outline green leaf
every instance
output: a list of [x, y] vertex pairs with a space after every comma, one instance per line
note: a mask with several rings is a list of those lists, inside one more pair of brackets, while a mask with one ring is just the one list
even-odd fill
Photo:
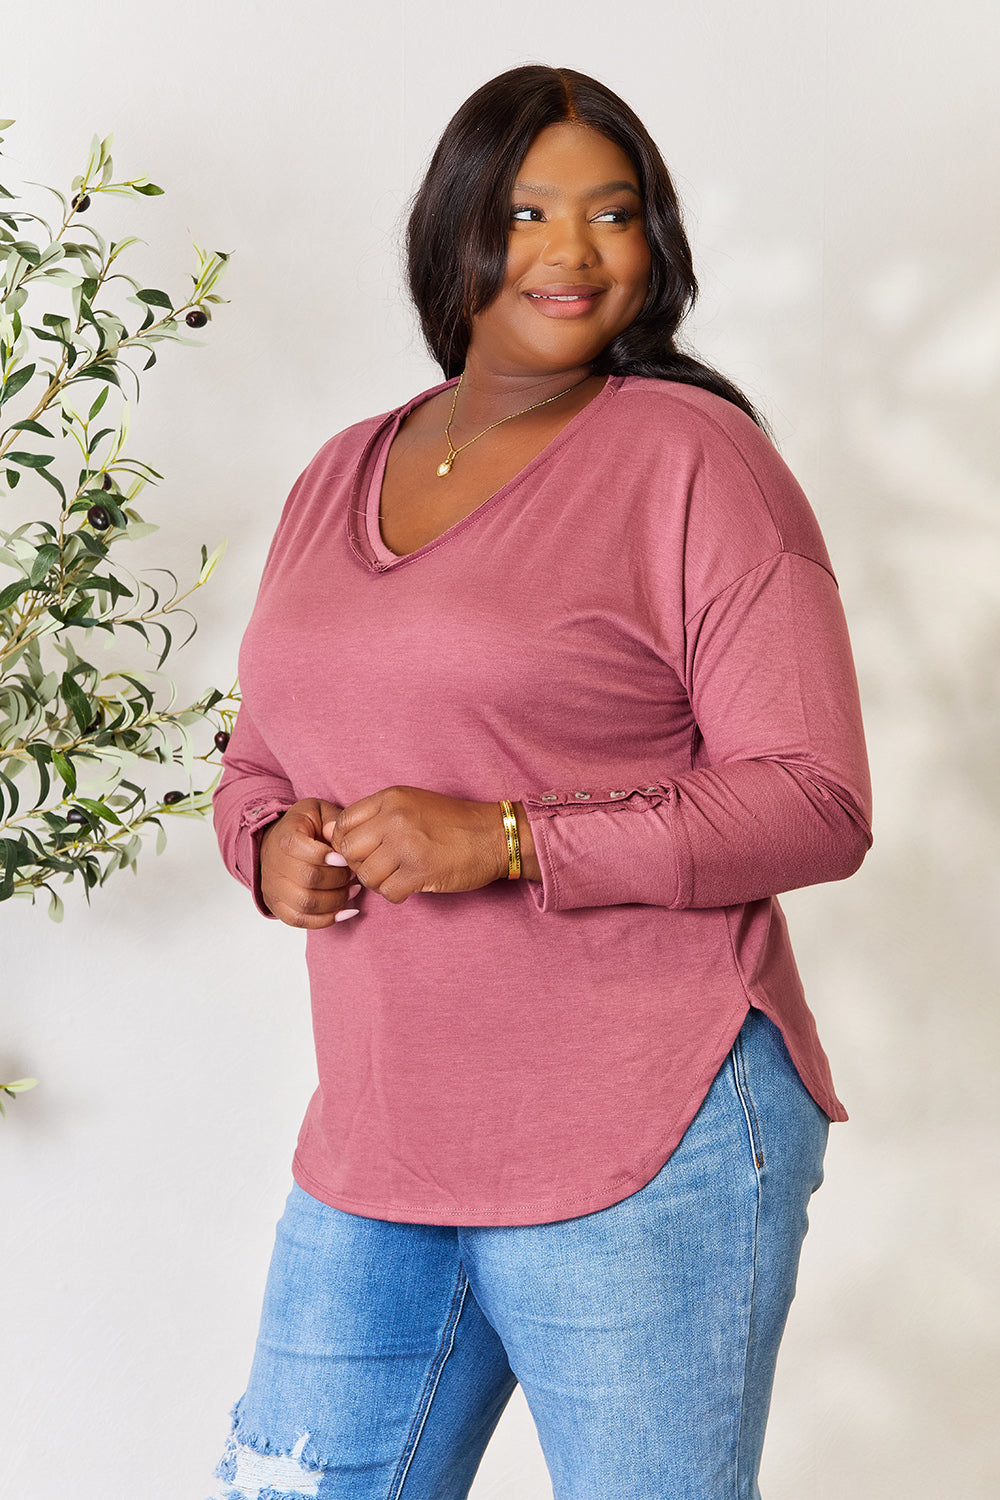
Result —
[[98, 395], [95, 399], [89, 411], [88, 421], [93, 421], [101, 411], [107, 400], [109, 393], [109, 388], [105, 387]]
[[0, 772], [0, 811], [2, 811], [4, 799], [2, 793], [6, 790], [6, 799], [8, 803], [7, 812], [7, 817], [13, 817], [17, 810], [20, 800], [18, 791], [13, 781], [2, 772]]
[[96, 378], [120, 388], [120, 382], [116, 372], [112, 366], [96, 363], [85, 367], [75, 378], [79, 379]]
[[115, 603], [122, 598], [134, 598], [133, 591], [113, 575], [99, 576], [95, 574], [87, 578], [87, 587], [97, 593], [107, 593]]
[[96, 800], [80, 796], [77, 800], [81, 805], [91, 812], [96, 818], [110, 822], [119, 827], [123, 826], [122, 821], [108, 805], [105, 800]]
[[172, 636], [170, 631], [166, 625], [159, 621], [153, 621], [153, 628], [161, 631], [164, 639], [163, 647], [157, 662], [157, 668], [160, 668], [170, 653], [172, 646]]
[[198, 580], [198, 587], [207, 582], [225, 551], [227, 543], [224, 541], [217, 547], [210, 556], [206, 556], [206, 549], [202, 546], [202, 556], [203, 560]]
[[8, 430], [13, 431], [23, 431], [42, 436], [51, 440], [53, 438], [53, 434], [36, 421], [30, 419], [26, 419], [13, 424]]
[[154, 196], [161, 195], [165, 192], [162, 188], [152, 183], [134, 184], [134, 191], [145, 196]]
[[130, 684], [140, 695], [144, 701], [147, 710], [152, 709], [153, 697], [153, 692], [148, 686], [132, 675], [127, 673], [121, 673], [122, 679]]
[[51, 764], [52, 756], [51, 746], [44, 742], [35, 742], [28, 745], [27, 749], [35, 761], [38, 773], [39, 789], [37, 805], [45, 802], [49, 796], [50, 780], [47, 767]]
[[56, 342], [66, 345], [68, 341], [56, 334], [39, 327], [32, 326], [32, 332], [39, 338], [46, 341]]
[[30, 584], [28, 579], [16, 581], [0, 591], [0, 612], [5, 612], [21, 595], [29, 590]]
[[41, 253], [38, 247], [27, 241], [15, 241], [11, 248], [26, 261], [37, 267], [41, 259]]
[[58, 545], [50, 543], [39, 546], [29, 579], [29, 583], [33, 587], [39, 585], [53, 567], [59, 562], [60, 554], [60, 549]]
[[46, 888], [50, 898], [50, 903], [48, 915], [54, 921], [58, 923], [62, 922], [64, 914], [64, 905], [61, 899], [58, 895], [52, 888], [47, 886]]
[[0, 405], [12, 398], [25, 386], [35, 373], [36, 365], [32, 364], [15, 371], [0, 387]]
[[61, 750], [54, 749], [52, 755], [52, 763], [64, 783], [68, 795], [72, 796], [75, 792], [77, 783], [76, 773], [71, 761]]
[[66, 500], [66, 496], [64, 488], [60, 481], [50, 474], [43, 468], [39, 468], [35, 471], [39, 477], [47, 481], [57, 492], [65, 505]]
[[62, 695], [67, 705], [71, 710], [81, 733], [86, 733], [94, 715], [93, 707], [86, 695], [83, 693], [71, 672], [67, 671], [63, 675], [61, 685]]
[[0, 900], [9, 899], [13, 893], [14, 881], [19, 869], [34, 862], [34, 853], [23, 832], [19, 837], [0, 839]]
[[169, 311], [173, 311], [173, 304], [165, 292], [155, 289], [143, 289], [136, 294], [140, 300], [148, 305], [163, 308]]
[[6, 459], [27, 468], [43, 469], [54, 461], [54, 456], [29, 453], [22, 451], [10, 451], [5, 455]]
[[[91, 455], [102, 440], [114, 432], [113, 428], [107, 427], [99, 430], [90, 440], [88, 446], [88, 453]], [[100, 394], [105, 396], [109, 394], [110, 386], [105, 386]]]
[[112, 626], [107, 620], [87, 615], [84, 611], [91, 606], [92, 602], [88, 597], [80, 601], [75, 610], [65, 611], [54, 603], [50, 604], [47, 611], [49, 615], [63, 625], [82, 629], [97, 628], [107, 631], [112, 631]]

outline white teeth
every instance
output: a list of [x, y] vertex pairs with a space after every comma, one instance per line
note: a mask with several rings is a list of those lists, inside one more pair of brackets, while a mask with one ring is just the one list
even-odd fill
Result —
[[572, 302], [586, 300], [582, 297], [574, 294], [570, 295], [556, 294], [558, 295], [544, 294], [528, 294], [535, 300], [555, 300], [563, 302]]

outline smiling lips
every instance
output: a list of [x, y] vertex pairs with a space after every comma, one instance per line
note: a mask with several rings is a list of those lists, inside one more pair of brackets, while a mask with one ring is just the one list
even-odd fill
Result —
[[587, 285], [554, 284], [554, 285], [530, 289], [524, 294], [536, 309], [547, 317], [568, 318], [583, 316], [590, 312], [603, 293], [603, 288]]

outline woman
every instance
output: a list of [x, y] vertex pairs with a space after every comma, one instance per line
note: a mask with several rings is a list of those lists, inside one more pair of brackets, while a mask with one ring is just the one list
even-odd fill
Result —
[[490, 1434], [517, 1380], [524, 1385], [559, 1500], [688, 1500], [754, 1496], [773, 1370], [830, 1119], [844, 1118], [802, 993], [775, 892], [852, 873], [869, 845], [867, 774], [849, 645], [824, 545], [806, 502], [735, 387], [674, 347], [675, 330], [697, 291], [674, 192], [658, 152], [633, 112], [598, 82], [573, 72], [532, 65], [503, 74], [472, 95], [447, 128], [416, 200], [408, 230], [411, 290], [446, 383], [331, 440], [297, 482], [281, 519], [241, 655], [244, 701], [216, 801], [222, 852], [264, 913], [307, 930], [320, 1084], [306, 1114], [270, 1274], [256, 1359], [222, 1466], [222, 1497], [465, 1497]]

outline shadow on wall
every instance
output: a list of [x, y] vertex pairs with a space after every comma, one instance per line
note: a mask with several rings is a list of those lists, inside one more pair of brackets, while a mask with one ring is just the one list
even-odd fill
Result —
[[837, 1430], [829, 1476], [839, 1466], [841, 1493], [991, 1495], [1000, 1477], [991, 1432], [996, 1396], [996, 1342], [1000, 1326], [995, 1270], [1000, 1223], [994, 1190], [998, 1165], [995, 1064], [1000, 1034], [997, 988], [1000, 678], [1000, 494], [995, 413], [1000, 374], [1000, 279], [993, 268], [900, 257], [886, 261], [860, 288], [838, 288], [830, 303], [838, 330], [827, 375], [824, 504], [838, 513], [833, 550], [850, 617], [864, 696], [876, 791], [876, 844], [867, 866], [849, 887], [824, 895], [826, 918], [815, 938], [817, 968], [831, 959], [837, 986], [821, 1009], [852, 1043], [854, 1076], [845, 1082], [856, 1125], [844, 1144], [853, 1179], [837, 1191], [850, 1222], [834, 1228], [845, 1278], [822, 1334], [826, 1350], [817, 1397]]
[[[995, 195], [964, 182], [924, 220], [916, 150], [874, 211], [870, 203], [811, 245], [799, 225], [755, 239], [738, 202], [713, 204], [712, 239], [739, 247], [740, 262], [712, 263], [738, 304], [733, 341], [729, 310], [717, 317], [736, 378], [764, 392], [783, 449], [819, 512], [843, 591], [861, 680], [875, 784], [875, 846], [861, 873], [846, 885], [793, 894], [787, 901], [796, 948], [853, 1124], [834, 1133], [828, 1186], [817, 1200], [805, 1260], [806, 1306], [795, 1310], [780, 1371], [766, 1478], [777, 1494], [870, 1496], [995, 1495], [1000, 1479], [994, 1439], [1000, 1309], [995, 1269], [1000, 1237], [995, 1059], [1000, 1049], [1000, 921], [1000, 456], [996, 416], [1000, 391], [1000, 275], [985, 211]], [[817, 418], [788, 437], [780, 416], [784, 389]], [[699, 348], [718, 362], [711, 306]], [[869, 242], [853, 243], [850, 225], [868, 220]], [[850, 185], [838, 207], [856, 210]]]

